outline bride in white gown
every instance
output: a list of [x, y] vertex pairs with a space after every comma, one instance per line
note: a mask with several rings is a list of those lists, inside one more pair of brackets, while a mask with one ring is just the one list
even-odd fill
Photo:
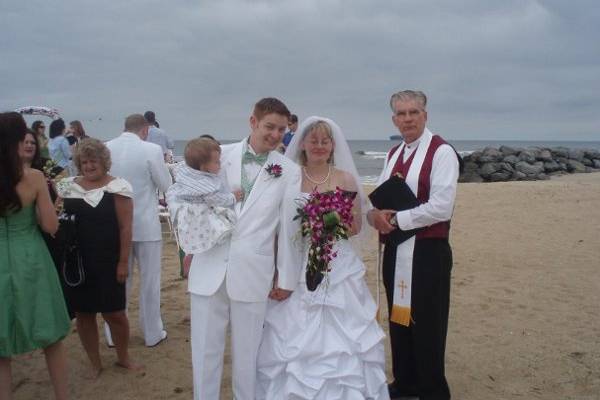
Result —
[[[262, 343], [259, 351], [257, 365], [258, 370], [257, 399], [325, 399], [330, 400], [389, 399], [385, 372], [384, 333], [375, 319], [377, 308], [364, 279], [365, 268], [351, 242], [361, 238], [359, 234], [350, 240], [339, 240], [334, 247], [338, 254], [330, 263], [331, 271], [314, 292], [307, 289], [304, 273], [308, 255], [308, 241], [300, 239], [305, 249], [301, 267], [303, 272], [297, 288], [286, 301], [270, 301], [266, 317]], [[355, 220], [352, 232], [359, 233], [363, 220], [361, 210], [366, 212], [366, 199], [360, 185], [349, 147], [338, 126], [329, 118], [311, 117], [304, 121], [286, 151], [286, 155], [303, 166], [302, 190], [307, 197], [314, 190], [321, 192], [331, 191], [339, 187], [344, 190], [358, 192], [354, 207]]]

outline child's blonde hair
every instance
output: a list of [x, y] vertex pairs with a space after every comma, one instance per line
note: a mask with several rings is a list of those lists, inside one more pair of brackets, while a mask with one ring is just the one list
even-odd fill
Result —
[[214, 151], [221, 152], [220, 145], [215, 140], [203, 137], [190, 140], [186, 145], [184, 152], [184, 158], [187, 165], [196, 170], [200, 170], [201, 166], [209, 162]]

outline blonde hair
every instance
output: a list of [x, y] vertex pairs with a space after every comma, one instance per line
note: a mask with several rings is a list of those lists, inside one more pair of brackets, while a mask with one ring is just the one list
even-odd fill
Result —
[[[301, 134], [301, 141], [306, 140], [307, 136], [314, 131], [324, 132], [331, 140], [335, 147], [335, 144], [332, 130], [330, 125], [326, 122], [322, 120], [318, 120], [310, 124], [305, 128]], [[306, 165], [307, 159], [305, 150], [301, 150], [299, 158], [300, 158], [301, 165]], [[331, 164], [333, 164], [333, 149], [332, 153], [327, 161]]]
[[109, 171], [111, 166], [111, 161], [110, 152], [106, 145], [101, 141], [94, 138], [86, 137], [80, 141], [73, 154], [73, 163], [81, 174], [81, 158], [98, 160], [104, 169], [105, 173]]
[[204, 137], [201, 137], [190, 140], [185, 146], [184, 155], [185, 162], [191, 169], [200, 170], [201, 166], [209, 162], [214, 151], [220, 152], [221, 150], [218, 142], [212, 139]]

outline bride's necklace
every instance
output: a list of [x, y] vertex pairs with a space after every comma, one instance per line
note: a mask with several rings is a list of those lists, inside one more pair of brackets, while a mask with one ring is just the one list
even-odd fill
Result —
[[310, 182], [316, 185], [321, 185], [327, 182], [330, 178], [332, 169], [331, 166], [328, 166], [328, 172], [324, 179], [320, 181], [312, 177], [308, 172], [306, 167], [303, 167], [303, 170], [306, 177]]

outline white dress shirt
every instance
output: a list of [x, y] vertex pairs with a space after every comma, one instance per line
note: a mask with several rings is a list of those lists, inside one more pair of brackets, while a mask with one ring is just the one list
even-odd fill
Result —
[[[453, 212], [456, 194], [457, 183], [459, 174], [459, 163], [455, 151], [450, 145], [444, 144], [439, 147], [435, 153], [432, 162], [432, 168], [430, 178], [430, 193], [429, 200], [425, 203], [412, 209], [398, 212], [396, 216], [399, 228], [403, 230], [409, 230], [432, 225], [439, 222], [450, 220]], [[418, 147], [423, 135], [418, 140], [406, 145], [403, 156], [403, 161], [406, 162], [411, 155]]]
[[149, 127], [148, 136], [146, 141], [152, 143], [159, 145], [161, 148], [164, 155], [170, 150], [174, 150], [174, 143], [166, 133], [165, 131], [161, 129], [154, 126]]

